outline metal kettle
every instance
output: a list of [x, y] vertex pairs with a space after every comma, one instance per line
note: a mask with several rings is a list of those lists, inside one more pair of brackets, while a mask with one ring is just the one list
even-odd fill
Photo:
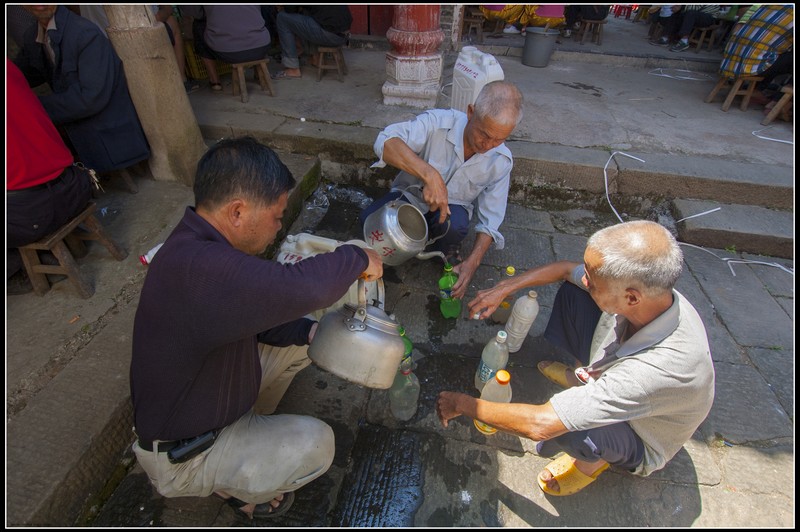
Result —
[[326, 313], [320, 320], [313, 340], [308, 349], [309, 358], [322, 368], [344, 379], [370, 388], [387, 389], [391, 387], [404, 352], [404, 344], [398, 330], [398, 323], [384, 311], [384, 303], [385, 291], [382, 279], [377, 279], [378, 299], [374, 304], [366, 305], [365, 282], [359, 278], [358, 287], [358, 306], [346, 303], [336, 311]]

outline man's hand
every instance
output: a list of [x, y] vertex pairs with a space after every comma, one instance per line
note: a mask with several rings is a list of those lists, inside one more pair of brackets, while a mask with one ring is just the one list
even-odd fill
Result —
[[457, 409], [457, 399], [464, 394], [453, 392], [444, 391], [440, 393], [436, 403], [436, 410], [440, 421], [445, 428], [447, 428], [449, 420], [459, 416], [461, 414]]
[[439, 223], [443, 224], [450, 213], [448, 202], [448, 193], [443, 179], [439, 173], [432, 167], [430, 167], [430, 173], [424, 181], [425, 185], [422, 190], [424, 200], [429, 207], [430, 211], [439, 211]]
[[374, 281], [381, 277], [383, 273], [383, 263], [378, 253], [370, 248], [361, 248], [367, 253], [369, 260], [368, 266], [360, 276], [360, 278], [366, 281]]
[[454, 266], [453, 271], [458, 275], [458, 279], [451, 291], [452, 297], [458, 299], [462, 299], [466, 293], [472, 278], [476, 272], [478, 264], [468, 258], [468, 259], [461, 263]]
[[497, 285], [488, 289], [478, 291], [477, 296], [468, 303], [468, 316], [472, 318], [479, 319], [487, 318], [493, 314], [505, 297], [504, 291]]

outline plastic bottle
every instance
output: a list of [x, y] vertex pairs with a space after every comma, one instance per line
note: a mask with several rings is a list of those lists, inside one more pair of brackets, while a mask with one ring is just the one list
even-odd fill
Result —
[[[496, 402], [503, 402], [507, 403], [511, 401], [512, 393], [510, 382], [510, 375], [508, 371], [504, 370], [499, 370], [496, 374], [494, 378], [487, 382], [481, 394], [481, 400]], [[477, 429], [482, 433], [486, 435], [491, 435], [497, 432], [497, 429], [475, 419], [474, 423]]]
[[163, 243], [160, 243], [153, 248], [145, 254], [139, 256], [139, 260], [143, 265], [147, 266], [151, 263], [153, 258], [160, 248], [162, 247]]
[[418, 400], [420, 392], [420, 384], [418, 379], [412, 371], [412, 362], [410, 356], [402, 362], [392, 385], [389, 390], [390, 409], [393, 416], [397, 419], [406, 421], [412, 418], [416, 412], [418, 405]]
[[483, 349], [480, 361], [474, 377], [474, 383], [477, 390], [482, 391], [486, 383], [493, 379], [497, 371], [505, 368], [509, 358], [509, 353], [506, 341], [507, 337], [506, 331], [502, 330], [497, 332], [496, 337], [490, 340]]
[[459, 318], [461, 311], [461, 299], [451, 298], [451, 293], [452, 287], [457, 283], [458, 275], [453, 272], [453, 266], [447, 262], [444, 267], [443, 275], [438, 282], [440, 301], [440, 311], [445, 318]]
[[506, 330], [508, 334], [508, 349], [509, 353], [515, 353], [519, 350], [539, 312], [539, 306], [536, 292], [532, 290], [525, 295], [520, 297], [513, 306], [511, 315], [506, 325]]
[[401, 365], [407, 360], [411, 360], [413, 348], [413, 344], [409, 338], [407, 337], [406, 332], [403, 326], [398, 326], [398, 332], [404, 344], [404, 352], [403, 356], [401, 360]]
[[[514, 302], [513, 295], [512, 293], [503, 300], [495, 311], [491, 316], [492, 321], [499, 324], [505, 324], [510, 316]], [[515, 268], [512, 266], [508, 266], [505, 271], [506, 277], [513, 277], [515, 274]]]

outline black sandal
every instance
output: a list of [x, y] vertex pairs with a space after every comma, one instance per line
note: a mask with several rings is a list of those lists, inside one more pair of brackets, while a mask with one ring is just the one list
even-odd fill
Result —
[[277, 507], [273, 507], [270, 501], [256, 505], [251, 516], [240, 509], [249, 504], [235, 497], [231, 497], [223, 500], [234, 509], [235, 513], [248, 519], [267, 519], [276, 517], [285, 513], [291, 508], [295, 497], [294, 492], [288, 492], [283, 494], [284, 496]]

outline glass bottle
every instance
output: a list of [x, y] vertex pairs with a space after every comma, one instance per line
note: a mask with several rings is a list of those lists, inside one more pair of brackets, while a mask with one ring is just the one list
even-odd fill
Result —
[[491, 339], [484, 348], [475, 374], [474, 381], [475, 386], [478, 391], [482, 391], [486, 383], [490, 381], [495, 375], [497, 371], [505, 368], [509, 358], [509, 352], [506, 342], [507, 334], [503, 329], [497, 332], [496, 337]]
[[417, 410], [420, 391], [420, 384], [418, 379], [412, 371], [412, 364], [411, 357], [403, 359], [393, 383], [389, 390], [390, 411], [395, 418], [403, 421], [407, 421], [413, 417]]
[[526, 295], [522, 296], [515, 302], [510, 316], [506, 325], [506, 329], [508, 336], [508, 352], [513, 353], [518, 352], [530, 329], [538, 314], [539, 308], [536, 291], [530, 290]]
[[[505, 324], [510, 316], [514, 302], [514, 298], [513, 294], [508, 294], [491, 316], [492, 321], [499, 324]], [[515, 274], [515, 268], [512, 266], [508, 266], [505, 271], [506, 277], [513, 277]]]
[[[508, 371], [504, 370], [498, 370], [494, 378], [487, 382], [481, 394], [481, 400], [496, 402], [503, 402], [507, 403], [511, 401], [512, 393], [510, 382], [510, 375]], [[497, 432], [496, 428], [474, 419], [474, 423], [477, 429], [482, 433], [486, 435], [491, 435]]]
[[457, 274], [453, 272], [453, 266], [447, 262], [444, 267], [443, 275], [439, 279], [438, 283], [440, 299], [440, 310], [442, 315], [446, 318], [459, 318], [461, 311], [461, 300], [451, 297], [451, 292], [452, 288], [456, 283], [458, 278]]

